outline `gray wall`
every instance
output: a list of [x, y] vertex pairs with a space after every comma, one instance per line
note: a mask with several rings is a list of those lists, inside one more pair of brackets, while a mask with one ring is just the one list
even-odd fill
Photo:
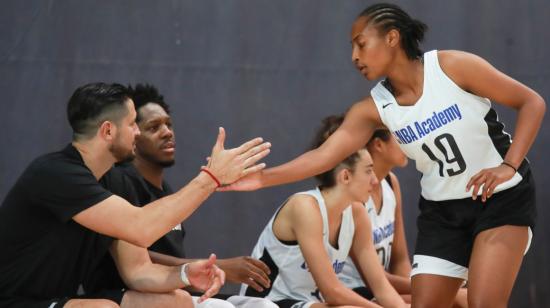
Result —
[[[168, 180], [177, 188], [194, 177], [216, 138], [217, 126], [224, 126], [228, 133], [227, 146], [234, 146], [252, 137], [261, 136], [273, 143], [272, 153], [265, 162], [272, 166], [288, 160], [304, 151], [323, 116], [346, 110], [353, 102], [368, 94], [373, 84], [366, 81], [354, 70], [350, 61], [349, 29], [354, 18], [370, 1], [301, 0], [289, 1], [248, 0], [98, 1], [4, 1], [0, 13], [0, 92], [4, 97], [1, 103], [0, 140], [0, 196], [1, 200], [27, 164], [38, 155], [59, 149], [70, 141], [70, 131], [65, 114], [66, 101], [76, 87], [86, 82], [99, 81], [127, 83], [150, 82], [158, 86], [172, 106], [178, 141], [177, 164], [168, 171]], [[543, 0], [426, 1], [416, 0], [396, 2], [430, 26], [424, 49], [461, 49], [480, 55], [508, 74], [533, 88], [548, 100], [550, 96], [550, 65], [547, 57], [550, 53], [550, 2]], [[290, 194], [313, 184], [308, 181], [249, 193], [215, 193], [186, 223], [189, 236], [186, 242], [190, 256], [201, 257], [215, 251], [221, 258], [249, 254], [261, 230], [276, 208]], [[512, 297], [511, 307], [550, 307], [549, 228], [544, 222], [550, 219], [550, 211], [546, 205], [550, 193], [542, 185], [548, 181], [550, 166], [544, 162], [549, 149], [547, 125], [545, 124], [529, 154], [538, 186], [539, 224], [534, 242], [521, 270]], [[412, 163], [407, 169], [398, 170], [404, 193], [404, 210], [409, 248], [414, 248], [419, 176]], [[513, 132], [514, 111], [496, 107], [509, 130]]]

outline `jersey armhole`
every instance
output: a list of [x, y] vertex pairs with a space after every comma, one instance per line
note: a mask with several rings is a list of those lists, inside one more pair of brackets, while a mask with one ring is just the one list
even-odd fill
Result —
[[473, 93], [467, 91], [462, 88], [445, 72], [440, 63], [439, 58], [439, 50], [436, 50], [435, 53], [433, 63], [433, 68], [442, 81], [446, 82], [447, 83], [453, 88], [459, 92], [473, 98], [480, 99], [484, 100], [488, 105], [489, 106], [491, 106], [491, 101], [487, 98], [479, 96]]
[[394, 190], [393, 183], [390, 175], [388, 172], [388, 174], [385, 178], [386, 181], [392, 190]]

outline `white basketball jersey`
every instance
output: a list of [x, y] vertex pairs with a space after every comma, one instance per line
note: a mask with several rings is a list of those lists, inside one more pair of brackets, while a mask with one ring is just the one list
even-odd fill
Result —
[[[395, 216], [396, 206], [396, 198], [393, 190], [385, 179], [381, 180], [382, 200], [382, 207], [378, 213], [371, 197], [364, 206], [367, 210], [372, 230], [373, 243], [381, 263], [385, 270], [389, 269], [391, 255], [391, 251], [394, 235]], [[366, 286], [351, 258], [348, 258], [341, 273], [338, 278], [348, 287], [353, 289], [357, 287]]]
[[[271, 287], [258, 294], [244, 283], [241, 288], [240, 295], [246, 295], [262, 296], [274, 301], [286, 299], [293, 299], [303, 301], [324, 301], [308, 268], [297, 242], [289, 243], [282, 243], [274, 234], [272, 228], [274, 220], [283, 204], [276, 212], [262, 232], [251, 256], [261, 260], [269, 266], [271, 271], [270, 277], [272, 282]], [[327, 212], [323, 197], [318, 189], [308, 191], [299, 193], [312, 196], [317, 200], [323, 221], [323, 240], [325, 249], [329, 256], [335, 272], [340, 273], [346, 261], [352, 244], [355, 226], [353, 219], [351, 205], [342, 212], [342, 218], [338, 240], [338, 250], [329, 243], [329, 230]]]
[[[503, 132], [503, 126], [498, 120], [497, 114], [491, 107], [491, 103], [488, 99], [476, 96], [461, 89], [443, 72], [439, 64], [436, 50], [424, 53], [424, 77], [423, 94], [413, 106], [400, 106], [387, 88], [380, 81], [370, 92], [383, 122], [397, 139], [404, 153], [410, 158], [416, 161], [416, 168], [423, 174], [421, 182], [422, 195], [425, 199], [435, 201], [468, 198], [472, 192], [465, 192], [466, 185], [470, 178], [482, 169], [499, 166], [511, 142], [509, 135]], [[517, 172], [511, 179], [497, 186], [495, 192], [515, 186], [523, 178]]]

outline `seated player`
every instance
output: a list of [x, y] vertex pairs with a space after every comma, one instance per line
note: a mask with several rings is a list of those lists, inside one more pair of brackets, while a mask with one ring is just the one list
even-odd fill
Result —
[[[293, 195], [278, 209], [263, 231], [253, 251], [252, 256], [261, 260], [270, 267], [272, 286], [261, 293], [243, 284], [241, 294], [267, 297], [282, 307], [310, 307], [314, 308], [339, 306], [378, 307], [406, 307], [405, 303], [388, 281], [380, 264], [372, 242], [370, 222], [363, 204], [369, 199], [370, 191], [377, 182], [369, 152], [364, 148], [350, 156], [334, 168], [317, 177], [321, 183], [318, 188]], [[350, 255], [361, 266], [363, 275], [369, 283], [376, 297], [376, 302], [365, 299], [346, 286], [338, 279], [337, 274], [341, 272]], [[336, 128], [338, 124], [328, 118], [318, 133], [313, 147], [320, 145]]]

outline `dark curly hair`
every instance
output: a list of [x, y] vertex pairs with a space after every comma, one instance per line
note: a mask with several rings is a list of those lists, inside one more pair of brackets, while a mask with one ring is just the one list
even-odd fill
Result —
[[398, 6], [393, 4], [383, 3], [378, 3], [367, 7], [364, 11], [359, 14], [358, 18], [366, 18], [368, 24], [373, 24], [382, 34], [386, 34], [390, 30], [395, 29], [399, 31], [401, 45], [409, 59], [413, 60], [422, 57], [422, 52], [419, 47], [419, 43], [423, 40], [424, 35], [428, 28], [426, 24], [418, 20], [414, 19]]
[[134, 87], [128, 86], [136, 111], [138, 111], [136, 121], [140, 123], [141, 117], [140, 119], [139, 109], [145, 105], [149, 103], [154, 103], [159, 105], [165, 110], [167, 114], [170, 114], [170, 108], [168, 104], [164, 100], [163, 94], [161, 95], [156, 87], [150, 84], [143, 84], [138, 83]]

